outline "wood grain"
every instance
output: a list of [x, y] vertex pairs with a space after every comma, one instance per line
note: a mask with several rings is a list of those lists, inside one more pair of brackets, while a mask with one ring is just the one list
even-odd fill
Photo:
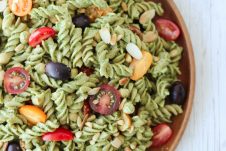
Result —
[[196, 90], [192, 113], [187, 127], [176, 151], [226, 151], [226, 0], [175, 0], [176, 3], [188, 27], [191, 37], [195, 54], [196, 66]]

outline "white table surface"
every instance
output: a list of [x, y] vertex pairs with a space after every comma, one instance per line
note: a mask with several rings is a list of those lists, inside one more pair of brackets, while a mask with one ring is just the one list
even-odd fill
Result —
[[196, 60], [196, 91], [193, 109], [187, 128], [177, 149], [177, 151], [226, 151], [226, 0], [174, 0], [179, 8], [184, 18], [191, 36]]

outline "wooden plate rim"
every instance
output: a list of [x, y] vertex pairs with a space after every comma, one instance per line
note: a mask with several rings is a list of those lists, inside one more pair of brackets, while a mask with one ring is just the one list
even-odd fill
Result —
[[173, 143], [168, 146], [169, 151], [174, 151], [176, 148], [184, 132], [188, 122], [192, 109], [193, 102], [194, 98], [195, 88], [195, 65], [194, 54], [192, 45], [189, 33], [186, 25], [183, 18], [178, 9], [174, 1], [172, 0], [167, 0], [168, 3], [173, 10], [179, 22], [178, 23], [184, 35], [184, 39], [187, 47], [189, 63], [190, 71], [190, 80], [189, 88], [188, 92], [189, 92], [187, 100], [188, 102], [185, 112], [182, 114], [184, 114], [184, 118], [181, 124], [180, 128], [177, 133], [174, 139]]

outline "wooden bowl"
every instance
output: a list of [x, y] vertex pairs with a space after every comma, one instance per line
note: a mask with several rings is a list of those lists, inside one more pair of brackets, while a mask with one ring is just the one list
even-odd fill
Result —
[[153, 0], [153, 1], [161, 3], [165, 11], [163, 18], [167, 18], [173, 21], [179, 25], [182, 33], [180, 37], [177, 42], [180, 45], [184, 48], [184, 51], [183, 56], [180, 63], [180, 68], [182, 73], [180, 77], [179, 77], [182, 82], [184, 83], [187, 93], [186, 103], [184, 104], [183, 109], [184, 110], [183, 114], [174, 118], [173, 119], [173, 123], [169, 125], [172, 127], [173, 131], [173, 135], [169, 142], [160, 148], [151, 148], [148, 150], [155, 151], [174, 151], [182, 136], [185, 129], [191, 112], [194, 94], [195, 88], [195, 65], [193, 51], [191, 42], [190, 37], [185, 24], [181, 15], [175, 4], [172, 0]]

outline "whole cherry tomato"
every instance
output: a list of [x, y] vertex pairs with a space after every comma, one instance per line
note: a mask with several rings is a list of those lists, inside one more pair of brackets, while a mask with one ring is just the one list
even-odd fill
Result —
[[168, 141], [172, 135], [172, 133], [173, 133], [171, 128], [166, 124], [161, 124], [153, 128], [153, 131], [154, 135], [152, 139], [152, 146], [155, 147], [159, 147], [163, 145], [168, 142]]
[[169, 41], [173, 41], [177, 39], [178, 39], [178, 38], [180, 35], [180, 30], [178, 26], [173, 22], [169, 20], [165, 19], [158, 19], [156, 22], [156, 26], [160, 36]]

